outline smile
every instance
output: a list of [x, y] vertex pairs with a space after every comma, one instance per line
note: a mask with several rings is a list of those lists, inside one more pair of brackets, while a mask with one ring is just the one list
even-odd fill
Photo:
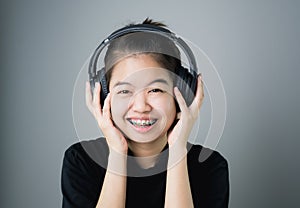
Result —
[[156, 123], [157, 119], [146, 119], [148, 120], [140, 119], [131, 119], [129, 118], [127, 119], [133, 126], [138, 127], [148, 127], [154, 125]]

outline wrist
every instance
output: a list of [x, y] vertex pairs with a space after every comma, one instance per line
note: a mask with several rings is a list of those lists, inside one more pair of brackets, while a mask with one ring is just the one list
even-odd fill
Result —
[[187, 155], [187, 150], [186, 145], [174, 145], [170, 147], [169, 146], [169, 151], [168, 168], [169, 168], [173, 167], [183, 160], [185, 160]]
[[107, 171], [114, 173], [118, 175], [126, 175], [127, 173], [127, 152], [126, 154], [117, 152], [117, 151], [110, 149], [108, 158], [108, 162]]
[[175, 142], [170, 144], [169, 142], [169, 154], [185, 154], [187, 151], [187, 141], [178, 140], [176, 141]]

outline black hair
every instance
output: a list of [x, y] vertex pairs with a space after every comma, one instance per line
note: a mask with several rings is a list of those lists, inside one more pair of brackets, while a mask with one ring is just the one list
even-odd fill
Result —
[[[111, 75], [113, 68], [118, 62], [127, 57], [133, 56], [144, 55], [146, 54], [150, 56], [158, 63], [164, 68], [174, 73], [176, 69], [181, 66], [180, 52], [174, 42], [168, 38], [162, 35], [156, 33], [148, 32], [137, 32], [133, 33], [130, 33], [114, 40], [110, 43], [107, 49], [104, 60], [105, 64], [107, 81], [109, 86]], [[167, 26], [161, 22], [153, 21], [152, 19], [147, 18], [141, 23], [163, 28]], [[138, 24], [130, 24], [131, 26]]]

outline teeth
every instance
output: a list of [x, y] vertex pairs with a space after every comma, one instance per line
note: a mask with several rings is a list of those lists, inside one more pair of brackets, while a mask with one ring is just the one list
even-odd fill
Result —
[[146, 126], [153, 125], [156, 121], [155, 119], [151, 120], [141, 120], [139, 119], [135, 120], [129, 119], [129, 120], [133, 125], [140, 126]]

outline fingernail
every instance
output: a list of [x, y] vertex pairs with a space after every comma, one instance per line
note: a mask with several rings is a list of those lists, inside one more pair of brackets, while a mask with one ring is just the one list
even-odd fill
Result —
[[176, 93], [180, 92], [179, 91], [178, 87], [174, 87], [174, 92]]
[[200, 72], [199, 76], [199, 78], [202, 82], [202, 74]]

